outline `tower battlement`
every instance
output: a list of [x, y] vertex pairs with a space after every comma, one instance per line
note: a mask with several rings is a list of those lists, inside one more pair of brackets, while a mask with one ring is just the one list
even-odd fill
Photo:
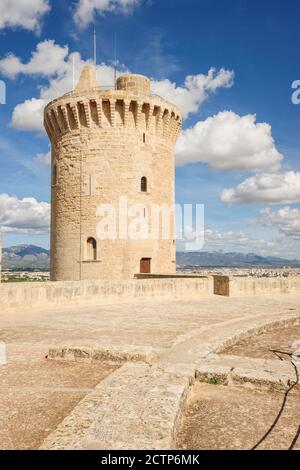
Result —
[[51, 280], [122, 279], [131, 278], [139, 272], [174, 273], [176, 269], [174, 218], [168, 239], [99, 239], [97, 229], [98, 222], [97, 211], [102, 204], [118, 207], [120, 198], [126, 196], [128, 204], [141, 204], [145, 218], [150, 211], [151, 205], [167, 206], [172, 210], [174, 203], [174, 147], [181, 128], [182, 118], [178, 108], [160, 97], [150, 94], [151, 82], [146, 76], [128, 74], [118, 78], [116, 90], [103, 90], [98, 85], [92, 67], [84, 68], [80, 80], [74, 91], [52, 101], [45, 107], [44, 118], [45, 128], [52, 143], [51, 264]]
[[150, 94], [150, 80], [146, 77], [135, 75], [126, 75], [120, 77], [117, 82], [117, 90], [101, 90], [101, 88], [94, 88], [83, 91], [75, 91], [65, 95], [49, 103], [45, 110], [44, 117], [45, 128], [51, 141], [57, 141], [65, 134], [71, 131], [83, 131], [87, 129], [115, 128], [120, 129], [129, 127], [159, 135], [170, 140], [172, 145], [176, 141], [182, 125], [181, 112], [174, 106], [157, 96]]

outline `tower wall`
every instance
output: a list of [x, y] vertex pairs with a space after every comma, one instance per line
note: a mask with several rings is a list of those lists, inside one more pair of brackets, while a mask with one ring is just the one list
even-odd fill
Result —
[[[152, 203], [171, 207], [174, 203], [174, 146], [181, 128], [181, 116], [179, 110], [159, 97], [150, 95], [150, 80], [137, 74], [118, 78], [117, 90], [107, 91], [93, 88], [68, 94], [50, 103], [45, 110], [45, 127], [52, 143], [52, 199], [51, 228], [51, 280], [107, 279], [127, 279], [140, 272], [140, 259], [151, 258], [151, 273], [171, 273], [176, 271], [174, 224], [168, 239], [144, 240], [117, 239], [98, 240], [97, 227], [100, 219], [96, 212], [100, 204], [111, 204], [118, 209], [120, 196], [126, 196], [129, 205], [138, 203], [144, 205], [146, 218]], [[97, 259], [89, 259], [87, 240], [91, 237], [97, 241]], [[141, 192], [141, 177], [147, 177], [147, 192]], [[120, 222], [117, 217], [117, 230]]]

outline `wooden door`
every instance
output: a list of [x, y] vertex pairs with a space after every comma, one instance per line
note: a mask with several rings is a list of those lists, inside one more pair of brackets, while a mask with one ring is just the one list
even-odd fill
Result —
[[151, 272], [151, 259], [149, 258], [142, 258], [140, 262], [140, 273], [143, 274], [150, 274]]

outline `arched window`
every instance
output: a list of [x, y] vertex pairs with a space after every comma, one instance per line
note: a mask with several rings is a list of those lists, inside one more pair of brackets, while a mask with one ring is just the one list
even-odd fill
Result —
[[141, 180], [141, 192], [147, 192], [147, 179], [146, 177], [142, 177]]
[[56, 185], [57, 183], [57, 165], [56, 162], [53, 166], [52, 173], [52, 185]]
[[97, 243], [95, 239], [91, 237], [87, 239], [87, 260], [90, 261], [96, 261], [97, 259]]

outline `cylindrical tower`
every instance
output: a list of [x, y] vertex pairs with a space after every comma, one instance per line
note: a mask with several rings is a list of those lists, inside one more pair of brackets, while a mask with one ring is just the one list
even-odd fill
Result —
[[[50, 102], [45, 109], [44, 123], [52, 145], [51, 280], [109, 279], [127, 279], [141, 272], [163, 274], [175, 273], [176, 267], [176, 253], [173, 216], [171, 214], [171, 230], [169, 235], [153, 232], [151, 226], [153, 222], [152, 207], [164, 206], [165, 210], [172, 209], [174, 204], [174, 147], [181, 128], [181, 113], [176, 107], [159, 97], [151, 95], [149, 78], [139, 75], [125, 75], [118, 78], [116, 90], [102, 90], [98, 85], [92, 68], [85, 67], [75, 91]], [[131, 223], [131, 219], [124, 220], [124, 207], [125, 201], [129, 209], [134, 204], [138, 204], [149, 224], [150, 234], [142, 239], [127, 236], [128, 231], [126, 225]], [[106, 204], [113, 209], [107, 213], [110, 222], [115, 215], [116, 224], [113, 236], [99, 237], [100, 207]]]

